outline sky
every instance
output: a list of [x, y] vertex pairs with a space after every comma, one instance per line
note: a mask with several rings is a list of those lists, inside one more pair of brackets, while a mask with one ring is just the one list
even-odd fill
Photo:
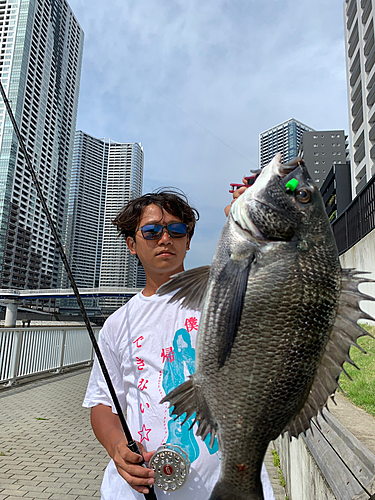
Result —
[[113, 0], [107, 3], [100, 0], [67, 0], [85, 34], [77, 125], [77, 129], [97, 137], [122, 142], [142, 142], [145, 157], [143, 192], [149, 192], [160, 187], [177, 187], [186, 193], [191, 204], [199, 210], [200, 218], [186, 262], [186, 268], [210, 264], [225, 221], [224, 208], [231, 201], [230, 182], [241, 182], [242, 177], [258, 167], [260, 133], [292, 117], [316, 130], [348, 130], [348, 112], [345, 55], [343, 0], [178, 0]]

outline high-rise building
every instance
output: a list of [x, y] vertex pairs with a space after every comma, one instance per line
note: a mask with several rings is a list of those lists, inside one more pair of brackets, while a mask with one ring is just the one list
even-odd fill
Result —
[[[131, 255], [123, 238], [119, 238], [115, 226], [111, 223], [122, 207], [130, 200], [141, 195], [143, 175], [143, 149], [140, 144], [120, 143], [96, 138], [81, 131], [76, 131], [67, 229], [66, 234], [66, 247], [73, 274], [78, 286], [88, 288], [100, 286], [123, 287], [136, 288], [142, 281], [142, 268], [135, 257]], [[62, 286], [70, 286], [64, 272]], [[107, 299], [105, 304], [115, 301], [118, 305], [118, 299]]]
[[352, 186], [352, 198], [357, 195], [375, 173], [375, 83], [375, 50], [374, 37], [375, 7], [372, 0], [345, 0], [344, 5], [346, 57], [349, 117], [350, 154]]
[[[0, 77], [11, 105], [53, 217], [62, 235], [65, 230], [80, 79], [83, 44], [83, 32], [67, 2], [63, 0], [0, 0]], [[0, 288], [40, 288], [57, 287], [60, 280], [61, 264], [51, 232], [38, 199], [10, 120], [1, 102], [0, 112]]]
[[[85, 288], [99, 287], [100, 265], [103, 233], [104, 211], [106, 188], [109, 144], [104, 140], [95, 138], [81, 131], [77, 131], [75, 139], [67, 227], [66, 234], [66, 252], [77, 286]], [[62, 284], [63, 288], [70, 286], [67, 276], [64, 270]]]
[[303, 152], [303, 157], [311, 176], [320, 189], [333, 165], [337, 163], [342, 163], [346, 165], [347, 157], [347, 139], [343, 130], [331, 130], [327, 131], [304, 131], [300, 147]]
[[352, 201], [351, 192], [350, 162], [345, 163], [335, 163], [329, 171], [325, 180], [320, 189], [329, 219], [332, 222], [341, 215]]
[[118, 143], [110, 140], [108, 152], [107, 185], [106, 190], [104, 216], [103, 239], [99, 286], [136, 287], [137, 279], [137, 258], [130, 253], [123, 239], [118, 237], [117, 232], [112, 222], [120, 210], [128, 201], [141, 195], [142, 191], [144, 154], [140, 143]]
[[261, 133], [259, 137], [259, 164], [261, 168], [267, 165], [277, 153], [282, 153], [283, 162], [286, 163], [298, 155], [297, 154], [304, 131], [313, 131], [313, 129], [292, 118]]

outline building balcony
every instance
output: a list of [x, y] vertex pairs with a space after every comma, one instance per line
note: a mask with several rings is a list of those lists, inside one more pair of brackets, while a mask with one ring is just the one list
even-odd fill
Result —
[[372, 4], [371, 0], [369, 1], [367, 1], [367, 3], [364, 8], [362, 16], [362, 21], [363, 25], [365, 25], [371, 12]]
[[359, 93], [351, 109], [352, 115], [354, 117], [357, 115], [360, 110], [362, 106], [362, 93], [363, 92]]
[[375, 60], [375, 47], [374, 45], [372, 49], [366, 60], [365, 66], [365, 70], [368, 74], [370, 72], [374, 64]]
[[370, 90], [367, 96], [367, 100], [366, 98], [367, 104], [368, 106], [372, 106], [372, 105], [375, 101], [375, 83]]
[[361, 85], [361, 81], [359, 78], [355, 85], [352, 89], [351, 96], [351, 101], [354, 102], [362, 88]]
[[354, 159], [355, 163], [359, 164], [361, 162], [365, 155], [365, 149], [364, 142], [362, 142], [358, 147], [354, 155]]
[[374, 37], [372, 34], [367, 40], [364, 46], [364, 53], [367, 57], [374, 45]]
[[375, 121], [372, 125], [372, 126], [369, 133], [369, 137], [370, 141], [375, 141]]
[[356, 4], [356, 0], [351, 0], [351, 1], [349, 4], [347, 11], [347, 28], [349, 31], [351, 27], [357, 12]]
[[359, 128], [363, 122], [363, 111], [359, 112], [355, 118], [352, 123], [352, 130], [356, 132]]
[[353, 87], [357, 81], [360, 74], [360, 61], [358, 56], [357, 56], [350, 69], [351, 76], [350, 77], [350, 86]]
[[364, 176], [361, 180], [356, 186], [355, 189], [357, 195], [363, 188], [366, 184], [366, 175], [364, 175]]
[[352, 58], [355, 51], [358, 47], [358, 40], [359, 42], [358, 35], [358, 31], [356, 31], [357, 35], [355, 39], [353, 39], [353, 41], [348, 44], [348, 54], [350, 59]]

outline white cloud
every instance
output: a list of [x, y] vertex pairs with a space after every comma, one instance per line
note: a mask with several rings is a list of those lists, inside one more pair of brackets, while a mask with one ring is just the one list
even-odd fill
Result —
[[318, 129], [348, 129], [345, 71], [343, 10], [341, 1], [311, 0], [273, 0], [253, 1], [233, 0], [179, 1], [145, 0], [141, 2], [117, 0], [109, 2], [78, 0], [70, 0], [70, 4], [85, 33], [85, 42], [78, 122], [78, 127], [97, 137], [110, 137], [117, 141], [142, 142], [145, 153], [145, 191], [163, 185], [178, 186], [189, 194], [201, 211], [202, 218], [188, 260], [188, 265], [205, 264], [211, 258], [224, 221], [222, 209], [230, 200], [229, 183], [237, 181], [258, 164], [258, 137], [260, 132], [292, 117]]

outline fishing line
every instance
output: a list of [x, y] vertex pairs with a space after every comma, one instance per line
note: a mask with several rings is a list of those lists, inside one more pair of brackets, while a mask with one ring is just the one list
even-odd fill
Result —
[[249, 163], [257, 168], [259, 167], [255, 165], [255, 164], [236, 150], [204, 126], [192, 117], [182, 109], [162, 94], [160, 93], [158, 94], [162, 97], [169, 103], [175, 107], [189, 118], [195, 123], [202, 128], [208, 133], [233, 151], [244, 159]]
[[335, 448], [333, 446], [328, 440], [319, 427], [319, 424], [315, 423], [312, 419], [311, 422], [315, 427], [334, 452], [347, 469], [357, 482], [363, 490], [369, 497], [369, 499], [367, 500], [375, 500], [375, 494], [371, 494], [366, 488], [360, 481], [342, 458], [337, 452]]
[[[19, 143], [20, 148], [26, 160], [26, 166], [31, 176], [44, 212], [50, 227], [51, 232], [68, 276], [86, 326], [100, 366], [119, 418], [125, 435], [128, 442], [127, 446], [132, 451], [137, 453], [142, 456], [137, 444], [132, 437], [119, 402], [107, 369], [94, 333], [73, 275], [64, 250], [63, 245], [55, 224], [49, 211], [47, 203], [39, 183], [36, 171], [33, 167], [22, 137], [7, 98], [1, 80], [0, 83], [0, 91]], [[148, 486], [150, 492], [144, 495], [147, 500], [156, 500], [156, 495], [153, 486]], [[145, 461], [137, 463], [142, 466]]]

